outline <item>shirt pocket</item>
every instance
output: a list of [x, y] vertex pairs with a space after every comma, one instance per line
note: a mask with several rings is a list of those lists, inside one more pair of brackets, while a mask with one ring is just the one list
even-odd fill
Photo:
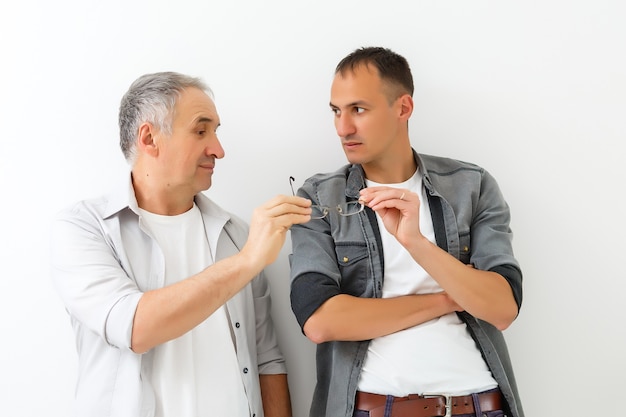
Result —
[[366, 242], [337, 242], [335, 247], [338, 264], [341, 276], [340, 287], [342, 293], [356, 296], [360, 296], [364, 294], [367, 286], [367, 282], [370, 277], [371, 273], [368, 250]]

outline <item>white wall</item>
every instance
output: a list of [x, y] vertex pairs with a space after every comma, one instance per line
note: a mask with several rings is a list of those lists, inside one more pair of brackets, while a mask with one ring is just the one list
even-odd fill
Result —
[[[228, 156], [218, 163], [214, 187], [207, 193], [224, 206], [248, 220], [254, 207], [276, 194], [289, 192], [288, 175], [300, 181], [315, 172], [332, 170], [345, 163], [328, 108], [329, 88], [335, 64], [355, 47], [375, 45], [387, 46], [406, 56], [414, 70], [416, 111], [411, 122], [412, 141], [417, 150], [480, 163], [496, 176], [512, 208], [516, 252], [525, 272], [525, 300], [520, 317], [506, 333], [527, 416], [591, 416], [603, 411], [611, 415], [624, 392], [626, 371], [623, 296], [626, 286], [622, 247], [624, 243], [624, 140], [626, 136], [625, 6], [620, 1], [363, 1], [221, 1], [181, 0], [123, 1], [36, 0], [32, 2], [5, 2], [0, 17], [0, 192], [0, 254], [3, 273], [0, 279], [0, 416], [67, 416], [71, 403], [76, 366], [73, 338], [66, 315], [49, 281], [47, 228], [53, 212], [75, 200], [98, 195], [127, 169], [117, 145], [117, 106], [130, 83], [143, 73], [170, 69], [202, 77], [213, 87], [223, 126], [219, 131]], [[273, 267], [274, 312], [289, 367], [295, 417], [305, 417], [314, 383], [313, 346], [300, 333], [288, 304], [288, 244]]]

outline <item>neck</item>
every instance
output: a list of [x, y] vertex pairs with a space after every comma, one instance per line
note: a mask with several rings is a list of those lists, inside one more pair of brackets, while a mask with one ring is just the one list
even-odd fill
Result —
[[417, 168], [417, 164], [413, 156], [413, 151], [410, 147], [397, 154], [391, 155], [388, 157], [362, 164], [366, 178], [374, 182], [382, 184], [396, 184], [404, 182], [413, 176]]
[[174, 189], [166, 182], [158, 180], [154, 177], [145, 172], [137, 172], [133, 170], [132, 175], [132, 182], [137, 202], [139, 207], [149, 212], [161, 215], [176, 215], [181, 214], [189, 210], [193, 206], [194, 196], [192, 193]]

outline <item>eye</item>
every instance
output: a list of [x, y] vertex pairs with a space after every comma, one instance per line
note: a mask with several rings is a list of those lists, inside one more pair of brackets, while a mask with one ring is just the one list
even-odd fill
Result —
[[340, 114], [340, 110], [339, 109], [335, 107], [331, 107], [331, 111], [335, 116], [336, 114], [336, 116]]
[[364, 108], [360, 107], [355, 107], [354, 110], [355, 113], [360, 114], [364, 112], [365, 110]]

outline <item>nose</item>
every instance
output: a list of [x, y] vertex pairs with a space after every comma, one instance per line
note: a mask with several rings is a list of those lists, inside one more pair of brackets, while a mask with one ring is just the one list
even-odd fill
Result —
[[346, 138], [356, 133], [356, 128], [354, 124], [352, 119], [349, 114], [341, 113], [335, 116], [335, 126], [338, 136], [342, 138]]
[[209, 156], [213, 156], [217, 159], [221, 159], [225, 156], [225, 152], [221, 144], [221, 143], [216, 135], [213, 140], [211, 140], [206, 149], [206, 154]]

